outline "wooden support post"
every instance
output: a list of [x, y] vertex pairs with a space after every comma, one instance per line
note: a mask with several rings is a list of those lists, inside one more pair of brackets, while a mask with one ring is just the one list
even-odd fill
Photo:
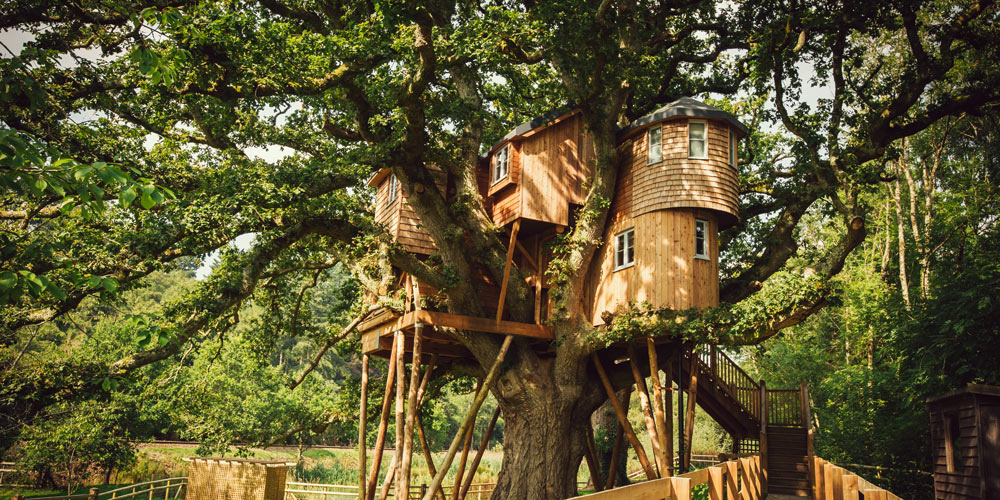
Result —
[[483, 385], [478, 392], [468, 413], [463, 421], [458, 433], [452, 441], [441, 468], [434, 477], [428, 491], [422, 500], [430, 500], [441, 487], [444, 475], [450, 467], [456, 453], [461, 439], [467, 430], [472, 424], [488, 392], [490, 386], [494, 381], [499, 373], [499, 369], [512, 342], [513, 336], [507, 335], [499, 351], [496, 359], [486, 375]]
[[650, 400], [646, 386], [645, 381], [640, 372], [637, 358], [637, 354], [633, 344], [628, 345], [629, 364], [631, 368], [637, 392], [639, 396], [640, 404], [650, 442], [652, 448], [659, 477], [669, 477], [666, 466], [667, 458], [664, 451], [660, 447], [660, 440], [657, 432]]
[[603, 483], [597, 458], [596, 448], [594, 442], [594, 435], [592, 425], [588, 418], [585, 429], [586, 431], [585, 441], [586, 446], [584, 450], [587, 464], [592, 484], [594, 485], [595, 491], [599, 492], [603, 490]]
[[654, 421], [661, 451], [665, 461], [666, 470], [665, 471], [666, 476], [673, 476], [673, 460], [672, 453], [669, 453], [670, 448], [666, 443], [671, 439], [671, 435], [667, 431], [667, 419], [664, 407], [664, 399], [663, 390], [660, 378], [658, 356], [656, 350], [655, 341], [650, 337], [646, 339], [649, 362], [650, 374], [653, 392], [652, 398], [654, 403]]
[[836, 498], [834, 494], [833, 473], [834, 465], [831, 463], [825, 463], [823, 466], [823, 500], [833, 500]]
[[837, 500], [843, 500], [843, 479], [845, 471], [842, 467], [834, 466], [832, 470], [833, 498]]
[[[368, 484], [366, 490], [366, 500], [374, 500], [375, 490], [377, 484], [377, 478], [381, 463], [385, 443], [388, 421], [389, 407], [394, 386], [396, 368], [396, 356], [390, 356], [385, 388], [375, 446], [375, 455], [368, 476]], [[397, 347], [396, 343], [398, 339], [394, 338], [391, 352], [395, 353]]]
[[615, 441], [613, 445], [612, 452], [608, 469], [608, 474], [605, 480], [604, 488], [605, 490], [612, 489], [614, 485], [615, 477], [617, 473], [617, 465], [624, 447], [624, 443], [625, 441], [623, 428], [619, 424], [617, 431]]
[[[433, 457], [427, 442], [422, 425], [422, 420], [418, 411], [416, 415], [415, 424], [430, 477], [434, 477], [437, 473], [437, 471], [433, 461]], [[438, 500], [446, 500], [444, 493], [438, 490]]]
[[[397, 366], [396, 375], [395, 412], [395, 424], [396, 436], [394, 458], [396, 469], [395, 473], [397, 486], [400, 482], [402, 473], [401, 467], [402, 463], [401, 455], [403, 450], [403, 444], [405, 432], [405, 413], [406, 385], [405, 356], [405, 333], [401, 330], [397, 330], [394, 335], [398, 340], [395, 353]], [[397, 489], [397, 499], [401, 490]]]
[[859, 491], [858, 476], [851, 474], [844, 474], [842, 481], [843, 500], [859, 500]]
[[697, 396], [698, 376], [697, 357], [692, 346], [690, 357], [690, 366], [689, 370], [690, 376], [689, 390], [686, 414], [686, 426], [684, 432], [684, 456], [682, 460], [682, 471], [687, 472], [690, 468], [690, 463], [692, 439], [694, 424], [694, 415]]
[[387, 500], [389, 494], [390, 488], [393, 484], [398, 470], [398, 463], [399, 449], [397, 448], [394, 452], [394, 454], [389, 466], [385, 477], [382, 484], [380, 493], [379, 500]]
[[367, 459], [366, 455], [367, 449], [366, 441], [367, 421], [368, 384], [369, 366], [369, 354], [362, 354], [362, 361], [361, 388], [359, 415], [359, 440], [358, 449], [359, 465], [358, 472], [359, 476], [358, 481], [358, 500], [364, 500], [366, 497], [366, 483]]
[[677, 474], [682, 474], [688, 472], [683, 466], [684, 451], [685, 447], [684, 436], [684, 420], [685, 410], [683, 402], [684, 395], [683, 382], [683, 353], [684, 351], [683, 346], [677, 350], [676, 356], [677, 366], [676, 376], [677, 390], [677, 412], [678, 458], [678, 467]]
[[479, 465], [487, 447], [492, 433], [501, 413], [499, 405], [495, 411], [484, 435], [483, 436], [476, 454], [469, 469], [469, 473], [466, 477], [462, 484], [460, 498], [465, 499], [468, 492], [475, 477]]
[[758, 496], [756, 494], [754, 489], [749, 458], [738, 458], [740, 476], [742, 484], [741, 497], [742, 500], [757, 500]]
[[673, 354], [667, 360], [664, 368], [664, 372], [666, 376], [666, 389], [664, 392], [665, 426], [666, 451], [669, 463], [669, 468], [671, 475], [676, 475], [674, 463], [675, 454], [674, 447], [673, 396], [674, 392], [673, 383], [674, 376], [673, 365]]
[[690, 478], [672, 477], [669, 478], [670, 490], [671, 488], [670, 495], [671, 500], [691, 500], [691, 495], [692, 481]]
[[768, 442], [767, 427], [768, 423], [767, 392], [765, 380], [760, 379], [760, 432], [759, 436], [760, 454], [759, 461], [760, 459], [762, 491], [767, 491], [768, 461]]
[[[470, 425], [466, 433], [463, 446], [460, 460], [456, 476], [455, 475], [454, 486], [452, 492], [452, 500], [458, 500], [461, 488], [461, 484], [463, 484], [463, 477], [473, 436], [474, 429], [474, 425]], [[477, 384], [476, 389], [477, 393], [480, 388], [482, 383], [481, 378]]]
[[[423, 324], [418, 321], [415, 325], [412, 356], [411, 361], [411, 374], [407, 399], [407, 405], [404, 425], [402, 455], [399, 475], [397, 479], [398, 490], [405, 493], [409, 491], [412, 460], [414, 423], [415, 414], [418, 410], [418, 387], [420, 383], [420, 374], [422, 347]], [[421, 311], [419, 284], [416, 280], [411, 280], [412, 284], [414, 310]]]
[[[99, 490], [98, 488], [90, 488], [88, 494], [87, 500], [97, 500], [98, 496]], [[151, 495], [152, 493], [152, 485], [151, 487]]]
[[728, 492], [727, 499], [730, 500], [739, 500], [741, 497], [737, 495], [739, 491], [738, 478], [738, 465], [736, 460], [731, 460], [723, 464], [726, 470], [726, 487]]
[[655, 471], [649, 462], [642, 445], [637, 438], [626, 414], [616, 396], [614, 390], [602, 365], [596, 353], [592, 353], [591, 357], [600, 378], [626, 436], [635, 450], [638, 458], [649, 480], [657, 477]]
[[724, 480], [725, 468], [719, 464], [708, 468], [709, 481], [708, 482], [708, 488], [709, 500], [724, 500]]
[[810, 476], [812, 478], [813, 490], [813, 496], [814, 500], [819, 500], [823, 499], [824, 488], [823, 479], [824, 476], [823, 471], [823, 466], [825, 461], [817, 457], [813, 457], [810, 461], [811, 465]]
[[498, 323], [501, 321], [504, 309], [505, 297], [508, 284], [513, 255], [515, 250], [521, 219], [518, 219], [513, 223], [510, 241], [507, 251], [504, 271], [496, 316], [496, 320]]

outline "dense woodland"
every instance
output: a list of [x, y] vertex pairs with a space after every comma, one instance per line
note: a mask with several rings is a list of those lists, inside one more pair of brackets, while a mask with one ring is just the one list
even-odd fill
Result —
[[[516, 124], [571, 102], [580, 108], [597, 153], [585, 201], [556, 247], [553, 357], [540, 357], [522, 341], [514, 342], [492, 395], [503, 412], [504, 461], [494, 499], [570, 497], [583, 452], [583, 424], [606, 399], [589, 367], [590, 354], [634, 337], [663, 336], [694, 344], [722, 343], [771, 387], [811, 383], [819, 454], [836, 462], [885, 467], [888, 487], [927, 496], [916, 470], [928, 470], [926, 397], [971, 382], [997, 383], [1000, 241], [998, 8], [995, 2], [532, 2], [147, 1], [71, 2], [4, 0], [0, 15], [4, 43], [0, 76], [0, 452], [47, 477], [73, 462], [106, 470], [126, 466], [135, 457], [131, 442], [157, 436], [200, 440], [206, 453], [238, 444], [353, 442], [357, 434], [358, 337], [344, 327], [366, 309], [362, 295], [378, 296], [391, 265], [442, 291], [439, 300], [450, 312], [481, 317], [473, 275], [502, 275], [505, 235], [484, 216], [473, 170], [479, 155]], [[582, 314], [583, 277], [599, 244], [617, 174], [616, 129], [621, 125], [681, 96], [695, 96], [736, 114], [753, 132], [740, 154], [741, 222], [721, 235], [721, 305], [703, 310], [654, 310], [635, 303], [602, 328], [589, 327]], [[432, 447], [446, 446], [454, 433], [458, 401], [496, 358], [502, 338], [474, 332], [454, 331], [474, 359], [439, 368], [426, 414]], [[422, 261], [393, 244], [373, 220], [368, 175], [386, 166], [394, 172], [440, 252]], [[507, 306], [514, 319], [530, 315], [523, 282], [515, 269]], [[419, 186], [434, 185], [428, 165], [440, 167], [455, 180], [453, 197]], [[610, 374], [618, 389], [631, 385], [631, 374], [623, 366]], [[191, 276], [215, 252], [219, 256], [205, 280]], [[384, 365], [374, 362], [373, 388], [384, 384]], [[399, 296], [382, 295], [378, 303], [399, 308]]]

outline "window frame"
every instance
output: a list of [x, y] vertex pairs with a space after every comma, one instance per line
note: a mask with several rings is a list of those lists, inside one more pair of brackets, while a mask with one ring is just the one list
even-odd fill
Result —
[[[647, 142], [647, 165], [663, 162], [662, 145], [662, 124], [657, 124], [647, 130], [646, 138]], [[652, 156], [653, 148], [652, 134], [657, 131], [658, 139], [656, 142], [658, 158], [654, 161]]]
[[[704, 120], [689, 120], [688, 125], [688, 159], [708, 159], [708, 142], [707, 138], [708, 134], [708, 123]], [[692, 137], [692, 124], [702, 124], [703, 135], [702, 138], [697, 140], [702, 141], [704, 154], [703, 156], [693, 156], [691, 145], [693, 140]]]
[[[510, 177], [509, 153], [508, 149], [510, 145], [506, 144], [498, 150], [493, 156], [493, 165], [491, 171], [491, 175], [492, 179], [491, 186], [496, 184]], [[503, 159], [502, 166], [503, 164], [503, 176], [498, 176], [498, 166], [502, 164], [498, 161], [501, 155]]]
[[[711, 260], [709, 246], [709, 231], [710, 225], [708, 219], [695, 218], [695, 231], [694, 236], [695, 240], [694, 249], [694, 258], [702, 260]], [[698, 249], [698, 229], [699, 225], [703, 226], [702, 244], [704, 252], [699, 254]]]
[[[613, 271], [617, 271], [629, 268], [635, 266], [635, 232], [633, 227], [624, 230], [614, 235], [614, 246], [613, 259], [614, 267]], [[627, 245], [623, 250], [621, 245], [622, 237], [627, 236], [624, 240]], [[627, 250], [631, 250], [631, 260], [625, 262], [625, 258], [629, 256]], [[619, 252], [623, 256], [621, 265], [618, 262]]]
[[391, 206], [398, 199], [398, 195], [399, 187], [398, 180], [395, 174], [392, 172], [387, 180], [387, 206]]

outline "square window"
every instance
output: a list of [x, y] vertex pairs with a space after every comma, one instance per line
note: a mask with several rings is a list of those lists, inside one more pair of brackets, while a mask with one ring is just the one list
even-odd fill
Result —
[[505, 146], [498, 150], [494, 157], [493, 180], [494, 184], [508, 177], [508, 146]]
[[706, 137], [707, 126], [705, 122], [689, 121], [689, 158], [695, 158], [702, 159], [707, 158], [707, 141]]
[[695, 224], [695, 258], [709, 260], [708, 251], [708, 221], [700, 219], [696, 219]]
[[660, 125], [657, 125], [648, 131], [647, 143], [648, 149], [648, 164], [659, 163], [662, 159], [662, 129]]
[[615, 236], [615, 266], [614, 270], [620, 270], [634, 265], [634, 229], [629, 229], [620, 233]]

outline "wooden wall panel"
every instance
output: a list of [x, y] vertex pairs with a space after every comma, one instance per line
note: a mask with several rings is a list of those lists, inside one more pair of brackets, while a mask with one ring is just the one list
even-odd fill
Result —
[[[602, 314], [606, 311], [613, 313], [630, 301], [651, 303], [654, 307], [668, 307], [676, 309], [714, 306], [718, 304], [718, 264], [717, 221], [714, 214], [704, 211], [679, 209], [654, 211], [634, 218], [622, 218], [610, 222], [605, 233], [605, 243], [598, 252], [587, 279], [592, 291], [591, 321], [595, 325], [603, 324]], [[635, 229], [635, 266], [614, 272], [614, 236], [629, 228]], [[709, 221], [709, 260], [694, 259], [695, 234], [694, 230], [696, 217]]]
[[498, 226], [503, 226], [511, 222], [520, 216], [521, 202], [521, 190], [518, 184], [513, 184], [491, 196], [493, 222]]
[[[407, 202], [407, 196], [397, 182], [397, 197], [392, 204], [388, 204], [388, 188], [390, 176], [386, 176], [378, 186], [376, 191], [375, 214], [376, 222], [385, 224], [393, 238], [409, 251], [420, 254], [432, 254], [437, 252], [436, 246], [415, 212]], [[441, 193], [445, 193], [447, 188], [447, 179], [445, 174], [439, 167], [429, 166], [436, 177], [437, 188]]]
[[684, 207], [717, 210], [737, 217], [739, 190], [737, 173], [728, 163], [728, 143], [729, 126], [725, 121], [706, 120], [708, 132], [708, 159], [688, 159], [688, 118], [683, 118], [662, 122], [662, 161], [651, 165], [647, 164], [646, 130], [635, 135], [631, 158], [633, 185], [632, 216], [637, 216], [657, 210]]
[[521, 175], [518, 181], [521, 189], [521, 217], [555, 224], [568, 225], [568, 206], [573, 183], [578, 175], [570, 172], [579, 170], [579, 158], [577, 152], [577, 145], [579, 134], [579, 119], [566, 119], [532, 135], [521, 142]]
[[[942, 402], [930, 412], [932, 447], [934, 455], [933, 469], [936, 498], [959, 499], [982, 499], [981, 488], [979, 447], [975, 407], [972, 395], [965, 394]], [[955, 471], [949, 472], [947, 468], [945, 438], [948, 431], [945, 424], [945, 414], [954, 415], [958, 420], [959, 435], [956, 444], [956, 452]]]

